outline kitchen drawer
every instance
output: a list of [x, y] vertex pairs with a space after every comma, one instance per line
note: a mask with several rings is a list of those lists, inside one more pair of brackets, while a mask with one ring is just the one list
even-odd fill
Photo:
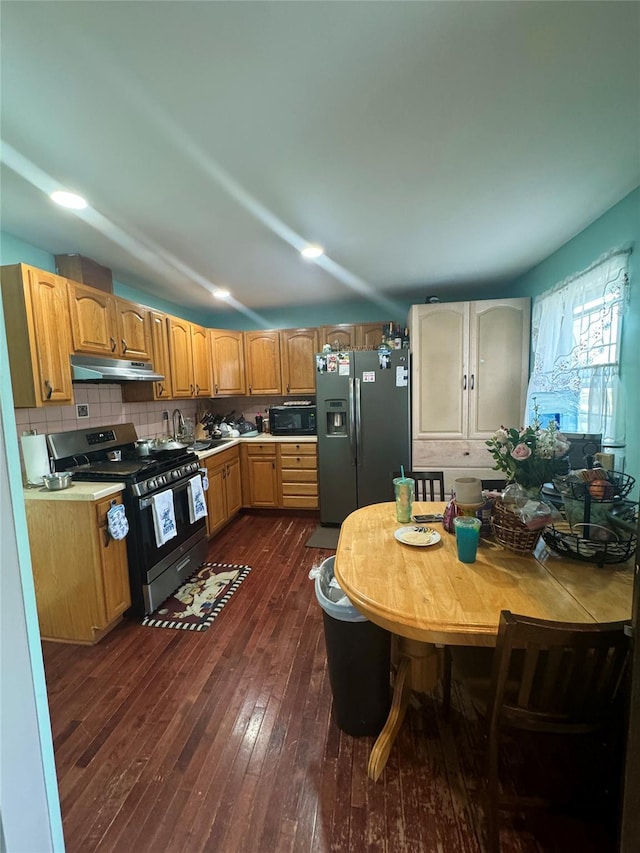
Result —
[[276, 456], [276, 444], [273, 442], [268, 442], [262, 443], [253, 443], [245, 445], [247, 454], [250, 456], [258, 455], [263, 456]]
[[310, 469], [299, 468], [301, 469], [282, 469], [282, 482], [317, 482], [317, 472], [316, 468]]
[[315, 456], [281, 456], [281, 467], [283, 470], [288, 469], [316, 469], [317, 467], [316, 457]]
[[471, 467], [492, 468], [493, 461], [486, 444], [484, 440], [421, 440], [417, 439], [412, 442], [412, 470], [439, 470], [445, 467], [467, 468]]
[[316, 443], [282, 443], [280, 446], [282, 456], [289, 455], [308, 455], [315, 456], [316, 452]]
[[282, 504], [284, 508], [309, 509], [318, 509], [318, 500], [317, 496], [289, 496], [283, 495]]
[[282, 492], [283, 496], [302, 495], [317, 495], [318, 488], [316, 483], [282, 483]]

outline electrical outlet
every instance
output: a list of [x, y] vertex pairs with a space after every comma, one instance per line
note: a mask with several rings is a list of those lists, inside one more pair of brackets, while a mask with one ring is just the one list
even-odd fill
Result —
[[162, 413], [162, 419], [166, 421], [170, 420], [169, 419], [169, 414], [168, 410], [163, 410]]
[[89, 418], [89, 408], [88, 404], [76, 404], [76, 410], [77, 418]]

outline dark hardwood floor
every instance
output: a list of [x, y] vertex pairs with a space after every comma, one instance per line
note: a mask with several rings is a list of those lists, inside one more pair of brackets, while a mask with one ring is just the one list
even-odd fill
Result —
[[[373, 739], [347, 737], [332, 721], [321, 610], [308, 577], [309, 569], [333, 552], [303, 547], [318, 522], [313, 518], [266, 512], [241, 515], [211, 543], [209, 560], [251, 565], [253, 570], [207, 632], [198, 633], [146, 627], [128, 619], [94, 648], [44, 642], [43, 646], [67, 853], [146, 851], [248, 853], [267, 851], [380, 851], [384, 853], [479, 853], [482, 849], [481, 769], [482, 743], [479, 722], [455, 683], [451, 721], [444, 721], [438, 691], [411, 707], [381, 780], [374, 783], [366, 777], [366, 766]], [[597, 853], [612, 849], [603, 824], [595, 820], [588, 823], [558, 815], [537, 818], [503, 815], [502, 843], [505, 853], [545, 851]]]

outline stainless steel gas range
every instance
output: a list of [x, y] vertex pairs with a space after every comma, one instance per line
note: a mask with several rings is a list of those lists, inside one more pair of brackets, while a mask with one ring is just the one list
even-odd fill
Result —
[[[200, 467], [197, 455], [185, 449], [169, 450], [152, 450], [148, 456], [140, 456], [135, 443], [138, 438], [134, 424], [128, 423], [50, 434], [47, 438], [56, 471], [71, 471], [73, 480], [123, 482], [125, 486], [123, 501], [129, 523], [127, 546], [132, 603], [131, 611], [137, 615], [149, 614], [193, 573], [207, 555], [206, 521], [203, 517], [191, 523], [189, 508], [189, 482], [198, 472]], [[162, 545], [157, 545], [152, 508], [153, 497], [165, 492], [171, 492], [177, 534]]]

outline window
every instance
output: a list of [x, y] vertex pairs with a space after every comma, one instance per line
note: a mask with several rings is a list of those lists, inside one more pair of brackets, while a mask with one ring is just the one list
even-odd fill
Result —
[[625, 445], [625, 414], [624, 395], [619, 376], [619, 365], [623, 315], [628, 298], [628, 252], [614, 252], [588, 269], [566, 280], [534, 300], [532, 315], [532, 337], [533, 367], [528, 390], [527, 407], [528, 423], [532, 420], [535, 401], [543, 424], [554, 418], [565, 433], [601, 433], [603, 444]]

